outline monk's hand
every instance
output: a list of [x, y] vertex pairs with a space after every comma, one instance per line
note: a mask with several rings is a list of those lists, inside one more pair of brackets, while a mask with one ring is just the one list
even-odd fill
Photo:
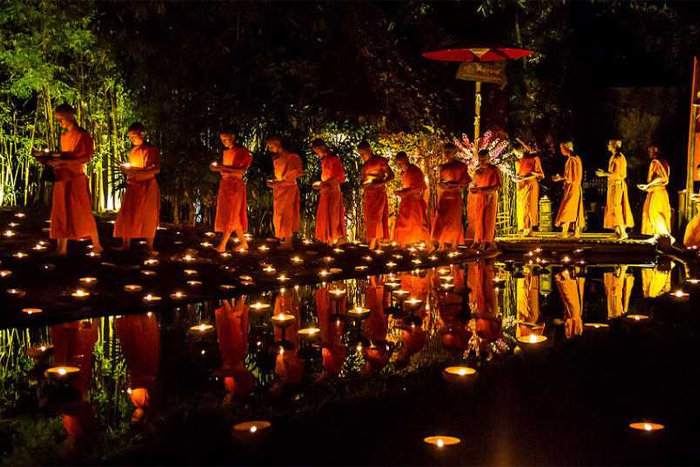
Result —
[[601, 169], [597, 169], [595, 173], [597, 177], [605, 177], [609, 174], [607, 172]]
[[637, 184], [637, 186], [640, 190], [644, 191], [648, 191], [649, 187], [648, 185], [644, 184]]

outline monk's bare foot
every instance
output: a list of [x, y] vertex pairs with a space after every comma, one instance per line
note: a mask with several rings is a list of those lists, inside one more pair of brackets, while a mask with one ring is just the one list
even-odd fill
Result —
[[524, 229], [522, 235], [525, 237], [530, 237], [532, 234], [532, 230], [530, 229]]
[[625, 232], [618, 236], [619, 240], [625, 240], [629, 238], [629, 235]]
[[577, 239], [581, 237], [581, 231], [578, 229], [576, 229], [573, 236], [575, 237], [573, 238], [577, 238]]

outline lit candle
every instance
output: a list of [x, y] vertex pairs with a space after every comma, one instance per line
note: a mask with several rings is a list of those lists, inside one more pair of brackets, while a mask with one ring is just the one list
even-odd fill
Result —
[[295, 264], [299, 264], [303, 263], [303, 259], [298, 256], [295, 256], [289, 259]]
[[673, 292], [672, 295], [675, 298], [682, 301], [683, 300], [687, 299], [689, 296], [689, 294], [679, 289]]
[[143, 264], [147, 266], [156, 266], [159, 264], [159, 260], [155, 259], [146, 259]]
[[635, 314], [631, 314], [626, 316], [627, 319], [637, 322], [646, 320], [650, 319], [648, 315]]
[[71, 366], [55, 366], [48, 368], [45, 372], [45, 376], [50, 380], [56, 382], [64, 382], [69, 380], [76, 376], [80, 372], [80, 368]]
[[317, 274], [321, 277], [325, 277], [324, 278], [330, 275], [330, 271], [326, 270], [322, 270]]
[[123, 287], [124, 291], [132, 293], [136, 292], [140, 292], [142, 290], [142, 286], [137, 284], [128, 284]]
[[213, 244], [205, 241], [206, 242], [201, 242], [200, 245], [205, 248], [208, 248], [213, 246]]
[[330, 290], [329, 293], [332, 294], [335, 299], [339, 299], [346, 294], [346, 290], [337, 288]]
[[407, 305], [411, 308], [418, 308], [423, 302], [423, 301], [414, 297], [409, 299], [404, 302]]
[[270, 248], [269, 247], [265, 245], [262, 245], [258, 247], [258, 250], [263, 253], [269, 251]]
[[211, 324], [202, 323], [197, 325], [190, 327], [190, 331], [202, 334], [207, 333], [213, 330], [214, 328]]
[[364, 265], [357, 265], [359, 266], [355, 266], [355, 270], [358, 271], [364, 271], [368, 269], [368, 266]]
[[473, 381], [477, 375], [477, 371], [473, 368], [465, 366], [449, 366], [444, 369], [442, 373], [443, 377], [447, 382], [452, 383], [462, 384]]
[[522, 343], [535, 345], [546, 341], [547, 337], [543, 335], [531, 334], [530, 334], [526, 336], [520, 336], [517, 340]]
[[609, 325], [606, 323], [595, 323], [591, 322], [589, 323], [585, 323], [583, 327], [592, 329], [596, 330], [603, 329], [608, 329]]
[[97, 279], [93, 277], [82, 277], [84, 278], [80, 278], [79, 281], [80, 283], [86, 286], [90, 286], [95, 284], [96, 282], [97, 284]]
[[11, 270], [0, 270], [0, 278], [7, 278], [11, 276], [13, 274]]
[[10, 238], [8, 237], [13, 237], [15, 234], [15, 232], [11, 230], [7, 229], [9, 230], [5, 230], [3, 233], [4, 236]]
[[249, 307], [258, 312], [269, 309], [271, 304], [263, 303], [259, 301], [249, 305], [251, 306]]
[[432, 255], [427, 258], [431, 260], [432, 261], [437, 261], [439, 259], [438, 256], [434, 255]]
[[76, 299], [81, 300], [87, 298], [90, 294], [90, 293], [82, 289], [77, 289], [75, 292], [71, 293], [71, 296]]
[[16, 252], [18, 253], [14, 253], [12, 256], [17, 259], [22, 259], [27, 257], [28, 256], [26, 253], [22, 252]]
[[334, 252], [339, 254], [340, 253], [344, 253], [344, 250], [340, 248], [337, 248], [337, 247], [333, 249]]
[[327, 263], [332, 263], [334, 261], [334, 257], [330, 256], [325, 256], [327, 257], [322, 258], [323, 261]]
[[373, 258], [371, 256], [367, 255], [362, 258], [364, 261], [369, 262], [373, 261]]
[[192, 255], [188, 254], [187, 254], [182, 257], [182, 261], [189, 263], [194, 262], [195, 260], [195, 259]]
[[312, 339], [319, 335], [320, 333], [320, 329], [315, 327], [307, 327], [309, 328], [305, 328], [298, 330], [298, 334], [302, 337], [308, 339]]
[[440, 435], [435, 435], [437, 436], [432, 436], [424, 438], [424, 443], [431, 445], [441, 448], [448, 446], [459, 444], [462, 441], [456, 437]]
[[354, 318], [361, 318], [359, 319], [366, 318], [369, 314], [370, 310], [368, 308], [364, 308], [360, 306], [355, 307], [348, 310], [348, 315]]
[[267, 265], [262, 269], [265, 274], [270, 275], [274, 274], [276, 272], [276, 268], [275, 268], [271, 265]]
[[146, 277], [153, 277], [157, 275], [156, 271], [150, 270], [142, 270], [140, 274]]
[[26, 293], [24, 290], [15, 288], [11, 288], [6, 290], [7, 295], [8, 295], [14, 298], [19, 298], [23, 297]]
[[186, 269], [182, 272], [187, 276], [195, 276], [199, 274], [197, 270], [187, 269]]
[[41, 269], [45, 272], [50, 272], [54, 270], [55, 270], [55, 265], [51, 263], [46, 263], [41, 266]]
[[193, 280], [189, 280], [191, 281], [187, 281], [187, 285], [191, 287], [199, 287], [203, 284], [202, 283], [201, 281]]
[[266, 421], [249, 421], [236, 424], [233, 426], [232, 435], [234, 438], [240, 441], [248, 441], [255, 437], [261, 436], [267, 430], [271, 427], [271, 423]]
[[148, 294], [142, 298], [145, 303], [156, 303], [160, 301], [161, 299], [161, 297], [156, 295], [150, 294]]
[[53, 345], [48, 344], [48, 345], [35, 346], [26, 348], [25, 353], [31, 358], [37, 360], [42, 359], [47, 357], [53, 353]]
[[628, 424], [631, 429], [647, 432], [659, 431], [664, 429], [666, 427], [663, 425], [658, 423], [648, 422], [635, 422]]
[[282, 274], [278, 276], [277, 279], [280, 282], [285, 282], [289, 280], [289, 279], [286, 275]]
[[212, 238], [216, 236], [216, 233], [214, 232], [208, 231], [207, 233], [206, 231], [204, 235], [207, 237]]
[[219, 289], [226, 291], [234, 290], [236, 288], [235, 285], [227, 284], [220, 284], [219, 287]]
[[391, 255], [394, 259], [403, 259], [403, 255], [399, 254], [395, 254]]
[[181, 300], [185, 298], [186, 298], [187, 295], [184, 292], [180, 291], [176, 291], [170, 294], [170, 298], [174, 300]]
[[415, 264], [417, 264], [417, 265], [422, 263], [422, 260], [418, 259], [420, 258], [416, 258], [411, 261], [411, 262]]
[[231, 253], [227, 252], [221, 252], [220, 255], [221, 258], [228, 259], [228, 258], [232, 257]]
[[19, 212], [17, 213], [15, 213], [14, 216], [18, 218], [22, 218], [26, 217], [26, 214]]
[[393, 268], [398, 265], [396, 264], [398, 263], [393, 262], [389, 261], [391, 262], [387, 262], [386, 265], [389, 268]]
[[272, 320], [275, 325], [282, 327], [286, 327], [290, 325], [296, 319], [294, 315], [284, 313], [280, 313], [273, 316]]

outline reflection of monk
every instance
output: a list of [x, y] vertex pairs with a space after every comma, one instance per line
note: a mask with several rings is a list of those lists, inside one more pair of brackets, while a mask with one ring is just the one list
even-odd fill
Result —
[[613, 272], [604, 272], [604, 282], [607, 300], [608, 314], [608, 318], [617, 318], [627, 313], [629, 305], [630, 298], [634, 283], [634, 276], [626, 274], [628, 266], [622, 264]]
[[544, 324], [540, 322], [539, 285], [539, 276], [532, 274], [532, 268], [524, 267], [524, 277], [516, 279], [517, 307], [517, 319], [518, 323], [517, 332], [517, 337], [527, 336], [534, 333], [540, 335], [544, 332]]
[[497, 292], [493, 284], [495, 273], [493, 263], [489, 262], [479, 261], [477, 262], [468, 264], [467, 274], [468, 276], [467, 281], [470, 288], [470, 303], [475, 319], [473, 323], [475, 333], [478, 338], [477, 344], [482, 348], [487, 344], [496, 340], [502, 336], [502, 319], [499, 313]]
[[[332, 303], [331, 295], [327, 286], [320, 286], [315, 293], [315, 298], [319, 327], [321, 331], [322, 347], [322, 354], [324, 373], [321, 378], [329, 376], [335, 376], [340, 373], [346, 354], [346, 349], [341, 341], [343, 330], [343, 321], [335, 318], [331, 315], [335, 314], [335, 302]], [[345, 295], [340, 300], [341, 311], [347, 308]]]
[[218, 343], [222, 361], [222, 368], [219, 373], [223, 376], [224, 387], [228, 391], [223, 403], [228, 404], [232, 403], [234, 397], [248, 395], [253, 390], [255, 382], [253, 377], [245, 366], [245, 359], [248, 347], [248, 307], [245, 303], [245, 296], [237, 298], [233, 303], [224, 300], [221, 307], [215, 311], [215, 315]]
[[70, 456], [74, 455], [80, 441], [95, 435], [97, 428], [97, 424], [92, 407], [84, 398], [90, 387], [93, 349], [97, 339], [97, 323], [92, 320], [68, 323], [51, 327], [51, 334], [54, 347], [54, 366], [74, 366], [80, 368], [80, 373], [72, 382], [72, 387], [80, 393], [79, 401], [65, 405], [60, 409], [63, 413], [63, 424], [67, 437], [62, 446], [64, 456]]
[[293, 289], [286, 289], [280, 291], [275, 299], [274, 315], [282, 313], [293, 315], [296, 319], [284, 331], [275, 325], [275, 338], [278, 342], [284, 337], [287, 342], [291, 342], [293, 348], [287, 349], [281, 346], [277, 351], [275, 365], [275, 372], [278, 382], [273, 389], [273, 391], [281, 389], [283, 385], [299, 383], [303, 374], [304, 361], [298, 356], [296, 351], [298, 344], [299, 337], [297, 332], [299, 328], [299, 306]]
[[[428, 296], [430, 284], [430, 271], [423, 271], [419, 274], [407, 273], [402, 273], [400, 276], [401, 288], [410, 292], [408, 299], [413, 298], [423, 301], [418, 306], [414, 306], [413, 310], [413, 314], [419, 316], [423, 316], [425, 312], [428, 301]], [[408, 310], [406, 303], [404, 302], [404, 307]], [[424, 274], [423, 276], [419, 275]]]
[[574, 273], [569, 269], [564, 269], [556, 275], [555, 279], [564, 307], [565, 329], [565, 335], [569, 338], [581, 334], [583, 330], [582, 312], [585, 282], [585, 277], [576, 277]]
[[660, 296], [671, 291], [671, 272], [673, 267], [673, 263], [664, 267], [649, 268], [645, 268], [641, 270], [643, 294], [644, 298], [652, 298]]
[[[453, 280], [450, 281], [436, 280], [434, 285], [437, 296], [437, 300], [439, 316], [439, 324], [442, 335], [442, 340], [445, 347], [463, 350], [467, 347], [469, 337], [466, 320], [461, 316], [463, 308], [464, 272], [461, 266], [455, 264], [450, 267], [452, 273], [448, 276]], [[453, 285], [452, 288], [444, 289], [440, 286], [446, 283]]]
[[364, 370], [364, 373], [371, 373], [379, 370], [387, 364], [389, 359], [389, 353], [385, 345], [388, 328], [388, 318], [383, 311], [388, 301], [388, 297], [386, 293], [383, 284], [377, 280], [377, 276], [372, 276], [366, 286], [365, 291], [365, 305], [369, 310], [369, 314], [364, 327], [366, 337], [370, 340], [371, 345], [366, 351], [367, 365]]
[[120, 341], [123, 354], [131, 376], [131, 400], [135, 407], [132, 417], [132, 423], [142, 422], [147, 410], [151, 405], [151, 398], [156, 389], [158, 372], [160, 361], [160, 328], [154, 314], [149, 313], [144, 315], [129, 315], [118, 318], [115, 322], [115, 328]]

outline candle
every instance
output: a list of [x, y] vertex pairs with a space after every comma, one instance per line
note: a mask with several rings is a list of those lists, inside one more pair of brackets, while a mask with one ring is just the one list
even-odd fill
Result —
[[227, 259], [233, 256], [232, 255], [232, 254], [228, 252], [221, 252], [220, 255], [221, 258]]
[[629, 424], [629, 427], [632, 429], [641, 431], [650, 432], [663, 430], [666, 427], [663, 425], [658, 423], [648, 422], [634, 422]]
[[410, 295], [411, 292], [407, 290], [399, 289], [401, 290], [395, 290], [391, 292], [400, 299], [403, 299], [409, 295]]
[[281, 327], [285, 327], [289, 326], [292, 322], [296, 320], [295, 316], [288, 314], [284, 313], [280, 313], [273, 316], [272, 320], [274, 324]]
[[266, 421], [249, 421], [236, 424], [233, 426], [232, 437], [240, 441], [248, 441], [255, 437], [261, 436], [267, 430], [271, 428], [271, 423]]
[[397, 289], [402, 286], [400, 282], [397, 282], [389, 281], [384, 283], [384, 286], [390, 289]]
[[143, 276], [148, 277], [153, 277], [157, 275], [156, 271], [150, 270], [142, 270], [141, 273]]
[[302, 242], [303, 244], [308, 245], [312, 244], [313, 242], [312, 240], [308, 239], [305, 238]]
[[44, 374], [46, 378], [53, 382], [65, 382], [69, 381], [75, 377], [80, 373], [80, 368], [72, 366], [55, 366], [47, 369]]
[[18, 253], [14, 253], [12, 256], [17, 259], [22, 259], [28, 256], [26, 253], [22, 252], [16, 252]]
[[18, 218], [22, 218], [26, 217], [26, 214], [19, 212], [17, 213], [15, 213], [14, 216]]
[[679, 290], [674, 291], [672, 294], [673, 297], [679, 300], [683, 300], [688, 298], [689, 296], [689, 294], [679, 289]]
[[128, 284], [123, 287], [124, 291], [132, 293], [136, 292], [140, 292], [142, 290], [142, 286], [137, 284]]
[[321, 277], [325, 277], [324, 278], [330, 275], [330, 271], [324, 269], [324, 270], [319, 271], [318, 275]]
[[396, 264], [398, 263], [393, 262], [389, 261], [391, 262], [387, 262], [386, 265], [389, 268], [393, 268], [398, 265]]
[[216, 233], [214, 232], [208, 231], [207, 233], [206, 231], [204, 235], [207, 237], [212, 238], [216, 236]]
[[47, 357], [53, 353], [53, 345], [47, 344], [48, 345], [35, 346], [26, 348], [25, 353], [31, 358], [37, 360], [42, 359]]
[[447, 446], [459, 444], [461, 441], [459, 438], [450, 436], [440, 435], [435, 435], [437, 436], [432, 436], [424, 438], [424, 443], [431, 445], [441, 448]]
[[180, 291], [176, 291], [170, 294], [170, 298], [174, 300], [181, 300], [185, 298], [186, 298], [187, 295], [184, 292]]
[[201, 281], [193, 280], [189, 280], [191, 281], [187, 281], [187, 285], [191, 287], [199, 287], [203, 284], [202, 283]]
[[473, 368], [465, 366], [449, 366], [444, 369], [442, 373], [443, 377], [447, 382], [451, 383], [462, 384], [473, 381], [477, 374], [477, 371]]
[[206, 242], [201, 242], [200, 245], [205, 248], [208, 248], [213, 246], [213, 244], [209, 242], [205, 241]]
[[453, 252], [448, 253], [447, 257], [452, 258], [459, 256], [461, 253], [456, 251], [451, 251]]
[[320, 334], [320, 329], [315, 327], [307, 327], [309, 328], [305, 328], [298, 330], [298, 334], [304, 338], [309, 339], [315, 338], [316, 336]]
[[189, 263], [194, 262], [195, 260], [195, 259], [192, 255], [188, 254], [187, 254], [182, 257], [182, 261]]
[[86, 286], [90, 286], [95, 284], [96, 282], [97, 284], [97, 279], [93, 277], [82, 277], [84, 278], [80, 278], [79, 281], [80, 283]]
[[371, 256], [367, 255], [367, 256], [362, 257], [363, 260], [367, 262], [369, 262], [373, 261], [373, 258]]
[[303, 263], [303, 259], [298, 256], [295, 256], [289, 259], [295, 264], [299, 264]]
[[8, 295], [14, 298], [19, 298], [23, 297], [26, 293], [24, 290], [15, 288], [11, 288], [6, 290], [7, 295]]
[[364, 308], [360, 306], [355, 307], [348, 310], [348, 315], [355, 318], [361, 318], [359, 319], [366, 318], [369, 314], [370, 310], [368, 308]]
[[271, 304], [263, 303], [259, 301], [251, 305], [249, 307], [258, 312], [269, 309]]
[[0, 278], [7, 278], [11, 276], [13, 274], [11, 270], [0, 270]]
[[448, 267], [442, 267], [437, 269], [437, 271], [440, 276], [443, 276], [451, 274], [451, 269]]
[[403, 259], [403, 255], [399, 254], [395, 254], [391, 255], [393, 257], [391, 258], [398, 259]]
[[253, 280], [253, 278], [251, 276], [247, 275], [240, 275], [239, 278], [241, 281], [252, 282]]
[[334, 261], [334, 257], [330, 256], [325, 256], [327, 257], [323, 257], [322, 260], [327, 263], [330, 263]]
[[44, 272], [50, 272], [54, 270], [55, 270], [55, 265], [51, 263], [45, 263], [47, 264], [43, 264], [41, 267]]
[[258, 247], [258, 250], [263, 253], [269, 251], [270, 248], [269, 247], [265, 245], [262, 245]]
[[364, 271], [368, 269], [368, 266], [364, 265], [359, 265], [355, 267], [356, 272], [357, 271]]
[[219, 287], [219, 289], [226, 291], [234, 290], [236, 288], [235, 285], [227, 284], [220, 284]]
[[648, 320], [650, 317], [646, 315], [636, 314], [631, 314], [626, 316], [626, 318], [632, 321], [638, 322], [641, 321]]
[[384, 251], [378, 248], [378, 249], [373, 250], [373, 251], [375, 254], [380, 255], [384, 253]]
[[606, 329], [610, 326], [606, 323], [595, 323], [591, 322], [589, 323], [585, 323], [583, 327], [593, 329], [597, 330], [600, 329]]
[[155, 259], [146, 259], [143, 264], [147, 266], [155, 266], [159, 264], [159, 260]]
[[156, 303], [160, 301], [161, 299], [161, 297], [156, 295], [150, 294], [148, 294], [142, 298], [145, 303]]
[[530, 334], [526, 336], [521, 336], [517, 338], [518, 341], [522, 343], [535, 345], [546, 341], [548, 337], [541, 335], [534, 334]]
[[191, 332], [196, 332], [202, 334], [212, 331], [214, 328], [211, 324], [202, 323], [197, 325], [196, 325], [189, 328]]
[[267, 275], [271, 275], [275, 273], [276, 272], [276, 268], [275, 268], [271, 265], [267, 265], [262, 269]]
[[90, 294], [90, 293], [82, 289], [77, 289], [75, 292], [71, 293], [71, 296], [76, 299], [81, 300], [87, 298]]
[[277, 279], [280, 282], [285, 282], [289, 280], [289, 279], [286, 275], [282, 274], [278, 276]]
[[46, 246], [45, 246], [41, 244], [36, 244], [32, 249], [36, 251], [42, 251], [46, 249]]
[[434, 255], [432, 255], [427, 258], [432, 261], [437, 261], [439, 259], [438, 256]]
[[15, 232], [11, 230], [7, 229], [9, 230], [5, 230], [3, 233], [4, 236], [10, 238], [8, 237], [13, 237], [15, 234]]
[[195, 276], [199, 274], [197, 270], [187, 269], [186, 269], [182, 272], [187, 276]]
[[42, 313], [43, 310], [40, 308], [23, 308], [21, 311], [26, 314], [29, 315], [35, 314]]
[[337, 267], [335, 268], [330, 268], [329, 271], [332, 274], [338, 274], [342, 273], [343, 270], [341, 268], [337, 268]]
[[692, 285], [696, 285], [700, 284], [700, 279], [694, 278], [690, 278], [686, 280], [686, 282]]
[[404, 302], [405, 304], [412, 308], [416, 308], [420, 306], [423, 302], [423, 301], [414, 297], [409, 299]]
[[335, 299], [339, 299], [346, 294], [346, 290], [337, 288], [330, 290], [329, 293], [332, 294]]
[[420, 258], [416, 258], [411, 261], [411, 262], [415, 264], [417, 264], [417, 265], [422, 263], [422, 260], [418, 259]]
[[100, 254], [92, 251], [88, 252], [87, 251], [86, 256], [87, 256], [91, 258], [95, 258], [100, 257]]

